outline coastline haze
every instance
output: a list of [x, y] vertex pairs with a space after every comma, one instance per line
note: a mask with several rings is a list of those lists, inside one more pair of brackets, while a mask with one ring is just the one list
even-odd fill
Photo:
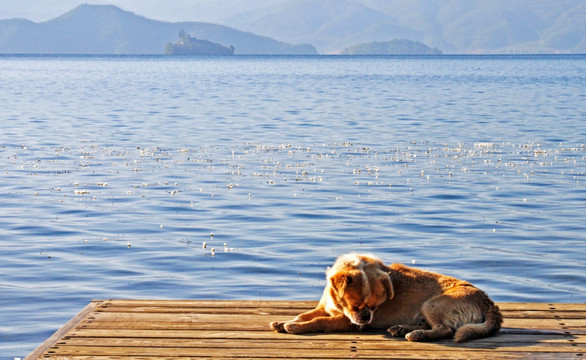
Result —
[[[586, 3], [579, 0], [561, 0], [556, 2], [520, 0], [513, 2], [497, 0], [488, 3], [477, 0], [382, 1], [378, 0], [325, 0], [317, 4], [309, 0], [276, 0], [236, 1], [222, 0], [176, 1], [170, 4], [161, 1], [110, 0], [106, 1], [90, 1], [89, 5], [113, 5], [130, 14], [146, 18], [154, 22], [176, 23], [185, 22], [201, 22], [226, 26], [234, 30], [266, 37], [290, 44], [309, 44], [314, 46], [320, 54], [338, 54], [355, 45], [404, 39], [419, 42], [448, 54], [573, 54], [586, 53]], [[0, 0], [0, 53], [10, 53], [9, 47], [3, 47], [3, 42], [27, 41], [26, 36], [38, 37], [22, 25], [12, 25], [8, 19], [27, 19], [42, 25], [71, 12], [76, 7], [86, 3], [82, 0], [61, 0], [52, 2], [50, 8], [41, 0]], [[118, 29], [121, 22], [103, 29], [110, 32], [118, 31], [118, 42], [129, 41]], [[18, 53], [48, 53], [33, 49]], [[67, 28], [61, 31], [72, 32], [79, 29]], [[44, 30], [50, 37], [59, 38], [60, 34], [53, 35]], [[221, 43], [219, 39], [204, 39]], [[86, 19], [81, 24], [92, 22]], [[222, 43], [226, 47], [233, 44]]]

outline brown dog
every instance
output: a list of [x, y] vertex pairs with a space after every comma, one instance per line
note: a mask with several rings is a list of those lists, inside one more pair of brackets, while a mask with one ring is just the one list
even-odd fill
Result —
[[315, 309], [299, 315], [294, 320], [283, 322], [273, 322], [269, 325], [276, 331], [296, 334], [314, 332], [350, 331], [364, 327], [379, 329], [387, 329], [392, 336], [405, 336], [408, 341], [422, 341], [452, 338], [457, 342], [494, 335], [499, 331], [502, 323], [502, 316], [499, 309], [485, 293], [467, 282], [458, 279], [397, 264], [386, 266], [378, 259], [372, 256], [355, 254], [341, 255], [327, 272], [327, 283], [322, 298]]

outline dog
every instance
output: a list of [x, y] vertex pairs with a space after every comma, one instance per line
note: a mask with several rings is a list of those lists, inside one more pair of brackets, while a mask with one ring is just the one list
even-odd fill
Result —
[[339, 257], [327, 272], [327, 283], [320, 301], [315, 309], [298, 315], [295, 319], [283, 322], [277, 321], [270, 323], [271, 328], [277, 332], [296, 334], [320, 332], [339, 332], [360, 330], [364, 328], [377, 329], [386, 329], [393, 337], [404, 337], [410, 341], [429, 341], [453, 338], [456, 343], [494, 335], [501, 329], [502, 316], [498, 308], [486, 293], [467, 282], [451, 277], [398, 264], [387, 266], [377, 258], [370, 255], [348, 254]]

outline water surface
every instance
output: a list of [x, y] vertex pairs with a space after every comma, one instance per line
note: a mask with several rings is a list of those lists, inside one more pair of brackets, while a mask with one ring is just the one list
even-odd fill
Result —
[[324, 270], [344, 252], [370, 252], [389, 262], [401, 262], [463, 278], [486, 290], [497, 301], [586, 302], [586, 191], [584, 185], [586, 146], [586, 57], [251, 57], [205, 58], [123, 57], [0, 57], [0, 173], [0, 293], [0, 359], [25, 356], [95, 298], [228, 299], [319, 299], [324, 283]]

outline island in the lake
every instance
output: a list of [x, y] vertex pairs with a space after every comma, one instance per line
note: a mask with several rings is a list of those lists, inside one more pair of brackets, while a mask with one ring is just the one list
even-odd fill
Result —
[[165, 54], [168, 55], [233, 55], [235, 50], [234, 46], [226, 46], [206, 40], [201, 40], [186, 34], [184, 30], [179, 31], [179, 39], [175, 44], [171, 43], [167, 43], [165, 49]]
[[435, 48], [432, 48], [418, 41], [413, 41], [405, 39], [396, 39], [385, 42], [371, 42], [358, 44], [344, 49], [341, 53], [343, 55], [441, 55], [443, 52]]

